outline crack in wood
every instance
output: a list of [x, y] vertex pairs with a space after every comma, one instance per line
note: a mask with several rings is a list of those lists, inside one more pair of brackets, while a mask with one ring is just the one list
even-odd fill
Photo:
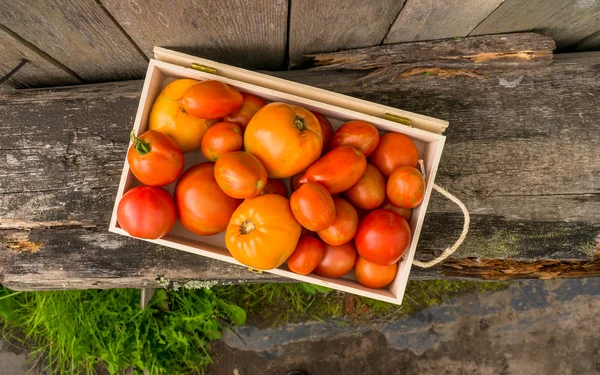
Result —
[[42, 242], [35, 242], [30, 240], [28, 232], [22, 232], [20, 233], [12, 233], [8, 235], [0, 237], [0, 245], [10, 249], [16, 252], [22, 252], [35, 253], [39, 250], [42, 245]]
[[17, 229], [22, 230], [43, 229], [47, 229], [61, 227], [70, 227], [93, 228], [97, 227], [97, 225], [90, 222], [72, 220], [62, 221], [35, 221], [8, 219], [0, 219], [0, 229]]
[[465, 69], [441, 68], [423, 67], [414, 68], [408, 69], [403, 72], [392, 77], [389, 82], [393, 82], [397, 77], [408, 77], [418, 75], [433, 76], [437, 76], [443, 78], [443, 79], [448, 78], [460, 76], [466, 76], [482, 80], [487, 80], [490, 78], [473, 70]]
[[544, 51], [522, 50], [524, 51], [508, 52], [484, 52], [471, 55], [457, 56], [443, 56], [438, 58], [445, 60], [470, 60], [476, 63], [498, 60], [512, 60], [527, 61], [539, 59], [547, 59], [552, 57], [552, 51]]

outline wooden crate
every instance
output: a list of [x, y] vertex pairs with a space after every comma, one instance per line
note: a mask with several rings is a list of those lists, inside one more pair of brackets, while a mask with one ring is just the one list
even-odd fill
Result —
[[[185, 78], [200, 80], [220, 80], [239, 90], [251, 93], [270, 101], [278, 101], [298, 105], [312, 111], [317, 111], [328, 117], [334, 128], [349, 120], [361, 120], [371, 122], [382, 132], [392, 131], [407, 135], [413, 140], [424, 162], [426, 185], [425, 197], [420, 206], [414, 209], [410, 224], [412, 237], [409, 249], [400, 261], [396, 278], [387, 288], [381, 289], [366, 288], [357, 283], [352, 272], [341, 279], [331, 279], [312, 274], [305, 276], [292, 273], [285, 264], [276, 269], [265, 271], [297, 280], [316, 284], [396, 304], [401, 304], [407, 282], [445, 140], [441, 134], [449, 123], [445, 121], [381, 105], [242, 69], [160, 48], [154, 48], [155, 59], [150, 60], [134, 125], [135, 132], [139, 135], [147, 131], [149, 115], [153, 104], [163, 88], [174, 79]], [[177, 222], [169, 234], [161, 239], [146, 241], [239, 265], [226, 249], [224, 241], [224, 232], [211, 236], [201, 236], [188, 231]], [[109, 230], [122, 235], [129, 236], [118, 224], [116, 215], [118, 203], [125, 192], [139, 183], [133, 175], [125, 161]], [[206, 161], [200, 151], [185, 153], [185, 168]], [[175, 183], [165, 188], [172, 194]], [[410, 123], [409, 127], [401, 123]]]

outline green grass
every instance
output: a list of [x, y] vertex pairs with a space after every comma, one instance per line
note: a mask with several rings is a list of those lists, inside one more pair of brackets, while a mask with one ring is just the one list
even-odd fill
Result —
[[409, 282], [404, 304], [400, 307], [374, 300], [355, 297], [308, 284], [257, 284], [215, 287], [211, 289], [168, 291], [159, 289], [145, 310], [139, 308], [139, 291], [129, 289], [42, 292], [14, 292], [4, 288], [0, 289], [0, 314], [3, 318], [5, 339], [32, 350], [39, 363], [38, 368], [47, 369], [56, 374], [93, 373], [99, 367], [106, 367], [111, 374], [122, 373], [129, 368], [136, 374], [188, 374], [201, 373], [210, 360], [210, 344], [232, 325], [246, 324], [246, 313], [250, 324], [269, 326], [311, 319], [337, 319], [345, 324], [355, 321], [366, 321], [397, 318], [441, 302], [445, 299], [469, 292], [480, 292], [505, 288], [505, 283], [478, 283], [458, 281], [428, 281], [424, 282]]

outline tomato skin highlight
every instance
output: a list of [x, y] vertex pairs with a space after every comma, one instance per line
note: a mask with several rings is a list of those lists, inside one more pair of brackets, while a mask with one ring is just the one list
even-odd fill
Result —
[[[184, 166], [184, 160], [183, 153], [175, 141], [167, 135], [153, 130], [149, 130], [140, 136], [136, 138], [132, 130], [131, 136], [132, 142], [127, 154], [127, 160], [132, 172], [141, 183], [148, 186], [165, 186], [174, 182], [182, 173]], [[161, 171], [161, 173], [156, 173], [156, 171]]]
[[357, 148], [366, 158], [375, 150], [379, 143], [379, 134], [377, 128], [369, 122], [357, 120], [345, 122], [340, 128], [338, 128], [332, 136], [331, 147], [333, 149], [340, 146], [351, 146]]
[[186, 112], [192, 116], [204, 119], [219, 119], [236, 112], [240, 109], [243, 103], [243, 98], [240, 92], [227, 84], [220, 81], [211, 80], [202, 81], [188, 88], [183, 94], [181, 101], [183, 107]]
[[375, 289], [382, 288], [390, 284], [394, 279], [397, 273], [398, 265], [396, 262], [391, 265], [385, 266], [378, 265], [367, 261], [363, 257], [359, 256], [354, 267], [354, 271], [357, 281], [364, 286]]
[[410, 209], [417, 207], [423, 201], [425, 190], [425, 183], [420, 171], [415, 168], [406, 166], [395, 169], [390, 176], [387, 183], [387, 196], [391, 203], [398, 207]]
[[241, 150], [243, 145], [242, 131], [238, 124], [227, 122], [219, 122], [208, 129], [201, 142], [201, 150], [206, 159], [213, 162], [217, 161], [219, 157], [227, 153]]
[[416, 167], [418, 162], [418, 152], [414, 143], [408, 136], [399, 133], [389, 132], [380, 137], [379, 145], [377, 147], [369, 157], [369, 162], [373, 164], [382, 174], [386, 178], [390, 176], [394, 169], [403, 166], [407, 166]]
[[137, 186], [126, 192], [122, 197], [118, 205], [117, 212], [117, 220], [120, 227], [133, 237], [148, 239], [157, 239], [163, 237], [171, 230], [177, 219], [175, 205], [171, 196], [167, 191], [159, 187]]
[[307, 275], [314, 271], [315, 268], [320, 264], [323, 257], [323, 246], [321, 242], [315, 238], [310, 236], [302, 236], [300, 239], [294, 251], [287, 261], [288, 267], [292, 272], [303, 275]]
[[267, 174], [265, 168], [255, 156], [245, 151], [238, 151], [225, 154], [216, 161], [214, 173], [216, 182], [223, 192], [231, 197], [239, 199], [245, 199], [257, 196], [264, 188], [267, 182]]
[[341, 245], [333, 246], [325, 243], [323, 246], [323, 256], [321, 261], [314, 271], [315, 274], [325, 277], [334, 278], [338, 278], [343, 276], [350, 272], [354, 266], [357, 258], [357, 253], [355, 244], [351, 241]]
[[267, 102], [261, 98], [252, 94], [244, 92], [241, 92], [243, 103], [240, 109], [236, 112], [232, 114], [228, 115], [223, 118], [223, 121], [234, 123], [240, 126], [242, 130], [244, 130], [256, 112], [267, 104]]
[[335, 196], [333, 199], [335, 206], [335, 219], [334, 223], [325, 229], [317, 232], [317, 235], [326, 243], [334, 246], [346, 243], [352, 240], [356, 232], [358, 224], [358, 215], [356, 209], [346, 200]]
[[386, 197], [386, 185], [385, 180], [377, 168], [371, 164], [367, 164], [366, 170], [358, 181], [350, 188], [343, 193], [346, 198], [356, 207], [365, 210], [371, 210], [380, 206], [384, 201]]
[[410, 227], [405, 219], [394, 212], [381, 209], [377, 209], [367, 214], [359, 224], [354, 240], [359, 254], [369, 262], [384, 266], [388, 266], [399, 261], [402, 256], [408, 249], [411, 239]]
[[300, 183], [311, 182], [316, 182], [322, 185], [332, 194], [339, 193], [352, 187], [360, 178], [365, 173], [367, 162], [363, 154], [358, 150], [350, 146], [341, 146], [333, 149], [314, 163], [308, 167], [304, 175], [299, 181]]

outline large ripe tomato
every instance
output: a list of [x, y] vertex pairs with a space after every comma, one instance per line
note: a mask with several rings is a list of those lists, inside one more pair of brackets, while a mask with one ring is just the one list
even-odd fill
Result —
[[175, 206], [172, 198], [168, 192], [163, 189], [158, 187], [139, 186], [131, 189], [122, 196], [117, 209], [117, 219], [119, 226], [132, 236], [147, 239], [157, 239], [166, 235], [171, 229], [175, 223], [177, 218]]
[[179, 179], [175, 188], [174, 196], [180, 222], [184, 227], [193, 232], [200, 235], [212, 235], [221, 232], [227, 228], [227, 225], [233, 213], [242, 201], [231, 197], [226, 194], [221, 190], [216, 181], [214, 175], [214, 163], [206, 162], [192, 167], [183, 173]]
[[267, 194], [277, 194], [282, 196], [283, 197], [287, 198], [288, 196], [288, 190], [285, 184], [282, 180], [278, 179], [267, 179], [267, 182], [264, 188], [260, 193], [260, 195]]
[[331, 145], [332, 149], [343, 145], [352, 146], [359, 150], [367, 157], [375, 150], [379, 143], [379, 134], [375, 126], [368, 122], [357, 120], [353, 120], [345, 123], [335, 131], [332, 138]]
[[210, 161], [216, 162], [220, 156], [226, 153], [241, 150], [243, 145], [242, 131], [238, 124], [227, 122], [219, 122], [208, 129], [208, 130], [202, 140], [201, 145], [202, 154]]
[[413, 209], [408, 208], [404, 208], [398, 207], [394, 205], [386, 198], [384, 202], [381, 207], [383, 209], [389, 210], [394, 212], [398, 214], [403, 217], [409, 222], [411, 218]]
[[300, 107], [278, 102], [267, 105], [259, 110], [250, 121], [244, 133], [244, 144], [245, 150], [257, 156], [262, 162], [271, 178], [282, 178], [289, 177], [305, 169], [321, 156], [322, 146], [322, 136], [321, 127], [316, 117], [309, 111]]
[[209, 127], [218, 121], [194, 117], [186, 112], [183, 108], [181, 101], [184, 92], [199, 81], [188, 79], [180, 79], [174, 81], [165, 87], [154, 103], [149, 118], [149, 129], [155, 130], [168, 135], [176, 142], [184, 153], [196, 150], [200, 148], [202, 139]]
[[385, 178], [389, 177], [393, 170], [401, 166], [409, 166], [416, 167], [418, 160], [418, 153], [415, 145], [411, 139], [405, 135], [391, 132], [382, 135], [378, 146], [369, 157], [369, 161], [378, 168]]
[[294, 175], [290, 178], [290, 185], [291, 191], [292, 193], [299, 189], [302, 185], [299, 181], [303, 178], [305, 171], [302, 171]]
[[288, 267], [292, 272], [303, 275], [306, 275], [312, 272], [320, 263], [323, 257], [323, 244], [317, 239], [310, 236], [302, 236], [299, 241], [296, 248], [292, 254], [287, 260]]
[[388, 198], [393, 205], [404, 208], [415, 208], [422, 202], [425, 190], [425, 183], [420, 171], [413, 167], [399, 167], [393, 171], [388, 180], [387, 185], [387, 194]]
[[184, 166], [184, 158], [181, 150], [175, 141], [165, 134], [152, 130], [148, 130], [139, 137], [135, 137], [134, 132], [131, 132], [131, 138], [132, 144], [128, 151], [127, 160], [132, 172], [135, 176], [142, 184], [150, 186], [164, 186], [172, 183], [179, 177], [183, 170]]
[[299, 181], [300, 183], [311, 182], [317, 182], [322, 185], [332, 194], [341, 192], [350, 188], [358, 181], [365, 171], [367, 163], [366, 159], [362, 153], [353, 147], [349, 146], [342, 146], [332, 150], [314, 163], [307, 169], [304, 175]]
[[333, 134], [333, 128], [329, 120], [325, 116], [320, 113], [316, 112], [312, 112], [318, 120], [321, 126], [323, 143], [323, 147], [321, 156], [330, 151], [331, 147], [331, 142]]
[[294, 218], [290, 209], [288, 199], [275, 194], [268, 194], [245, 200], [234, 213], [227, 227], [225, 238], [227, 248], [235, 259], [241, 263], [257, 269], [264, 270], [276, 268], [286, 261], [293, 252], [300, 238], [301, 226]]
[[186, 112], [195, 117], [207, 119], [219, 119], [236, 112], [240, 109], [243, 103], [243, 97], [238, 91], [229, 85], [220, 81], [214, 80], [206, 80], [198, 83], [190, 87], [183, 93], [182, 104]]
[[323, 246], [323, 256], [321, 262], [314, 271], [318, 275], [331, 278], [339, 278], [351, 271], [355, 264], [357, 257], [356, 245], [351, 241], [344, 244], [336, 246], [325, 244]]
[[392, 282], [396, 276], [398, 267], [397, 263], [391, 264], [393, 265], [384, 266], [369, 262], [362, 257], [359, 256], [354, 267], [354, 271], [357, 281], [362, 285], [371, 288], [383, 288]]
[[344, 196], [355, 206], [362, 209], [369, 210], [377, 208], [382, 204], [386, 197], [386, 187], [384, 178], [378, 170], [372, 164], [367, 164], [366, 170], [356, 184], [344, 192]]
[[317, 235], [326, 243], [333, 245], [340, 245], [352, 240], [356, 232], [358, 224], [358, 215], [356, 210], [349, 202], [342, 198], [334, 197], [335, 209], [336, 214], [334, 223], [326, 229], [317, 232]]
[[253, 155], [244, 151], [237, 151], [222, 155], [217, 161], [215, 165], [215, 179], [220, 188], [228, 195], [234, 198], [243, 199], [255, 197], [263, 190], [267, 182], [267, 174], [265, 169], [259, 160]]
[[293, 214], [297, 221], [304, 227], [312, 231], [318, 231], [326, 229], [334, 223], [336, 216], [335, 204], [333, 199], [326, 189], [322, 186], [316, 183], [310, 182], [303, 185], [291, 195], [290, 202], [290, 206]]
[[267, 102], [261, 98], [249, 93], [242, 92], [243, 102], [242, 107], [238, 111], [223, 118], [223, 121], [225, 121], [238, 124], [243, 130], [247, 126], [251, 119], [256, 113], [259, 109], [265, 106]]
[[391, 211], [381, 209], [377, 209], [367, 214], [359, 224], [355, 237], [355, 241], [359, 254], [368, 261], [379, 265], [386, 266], [397, 262], [409, 247], [411, 236], [409, 225], [405, 219], [399, 215]]

